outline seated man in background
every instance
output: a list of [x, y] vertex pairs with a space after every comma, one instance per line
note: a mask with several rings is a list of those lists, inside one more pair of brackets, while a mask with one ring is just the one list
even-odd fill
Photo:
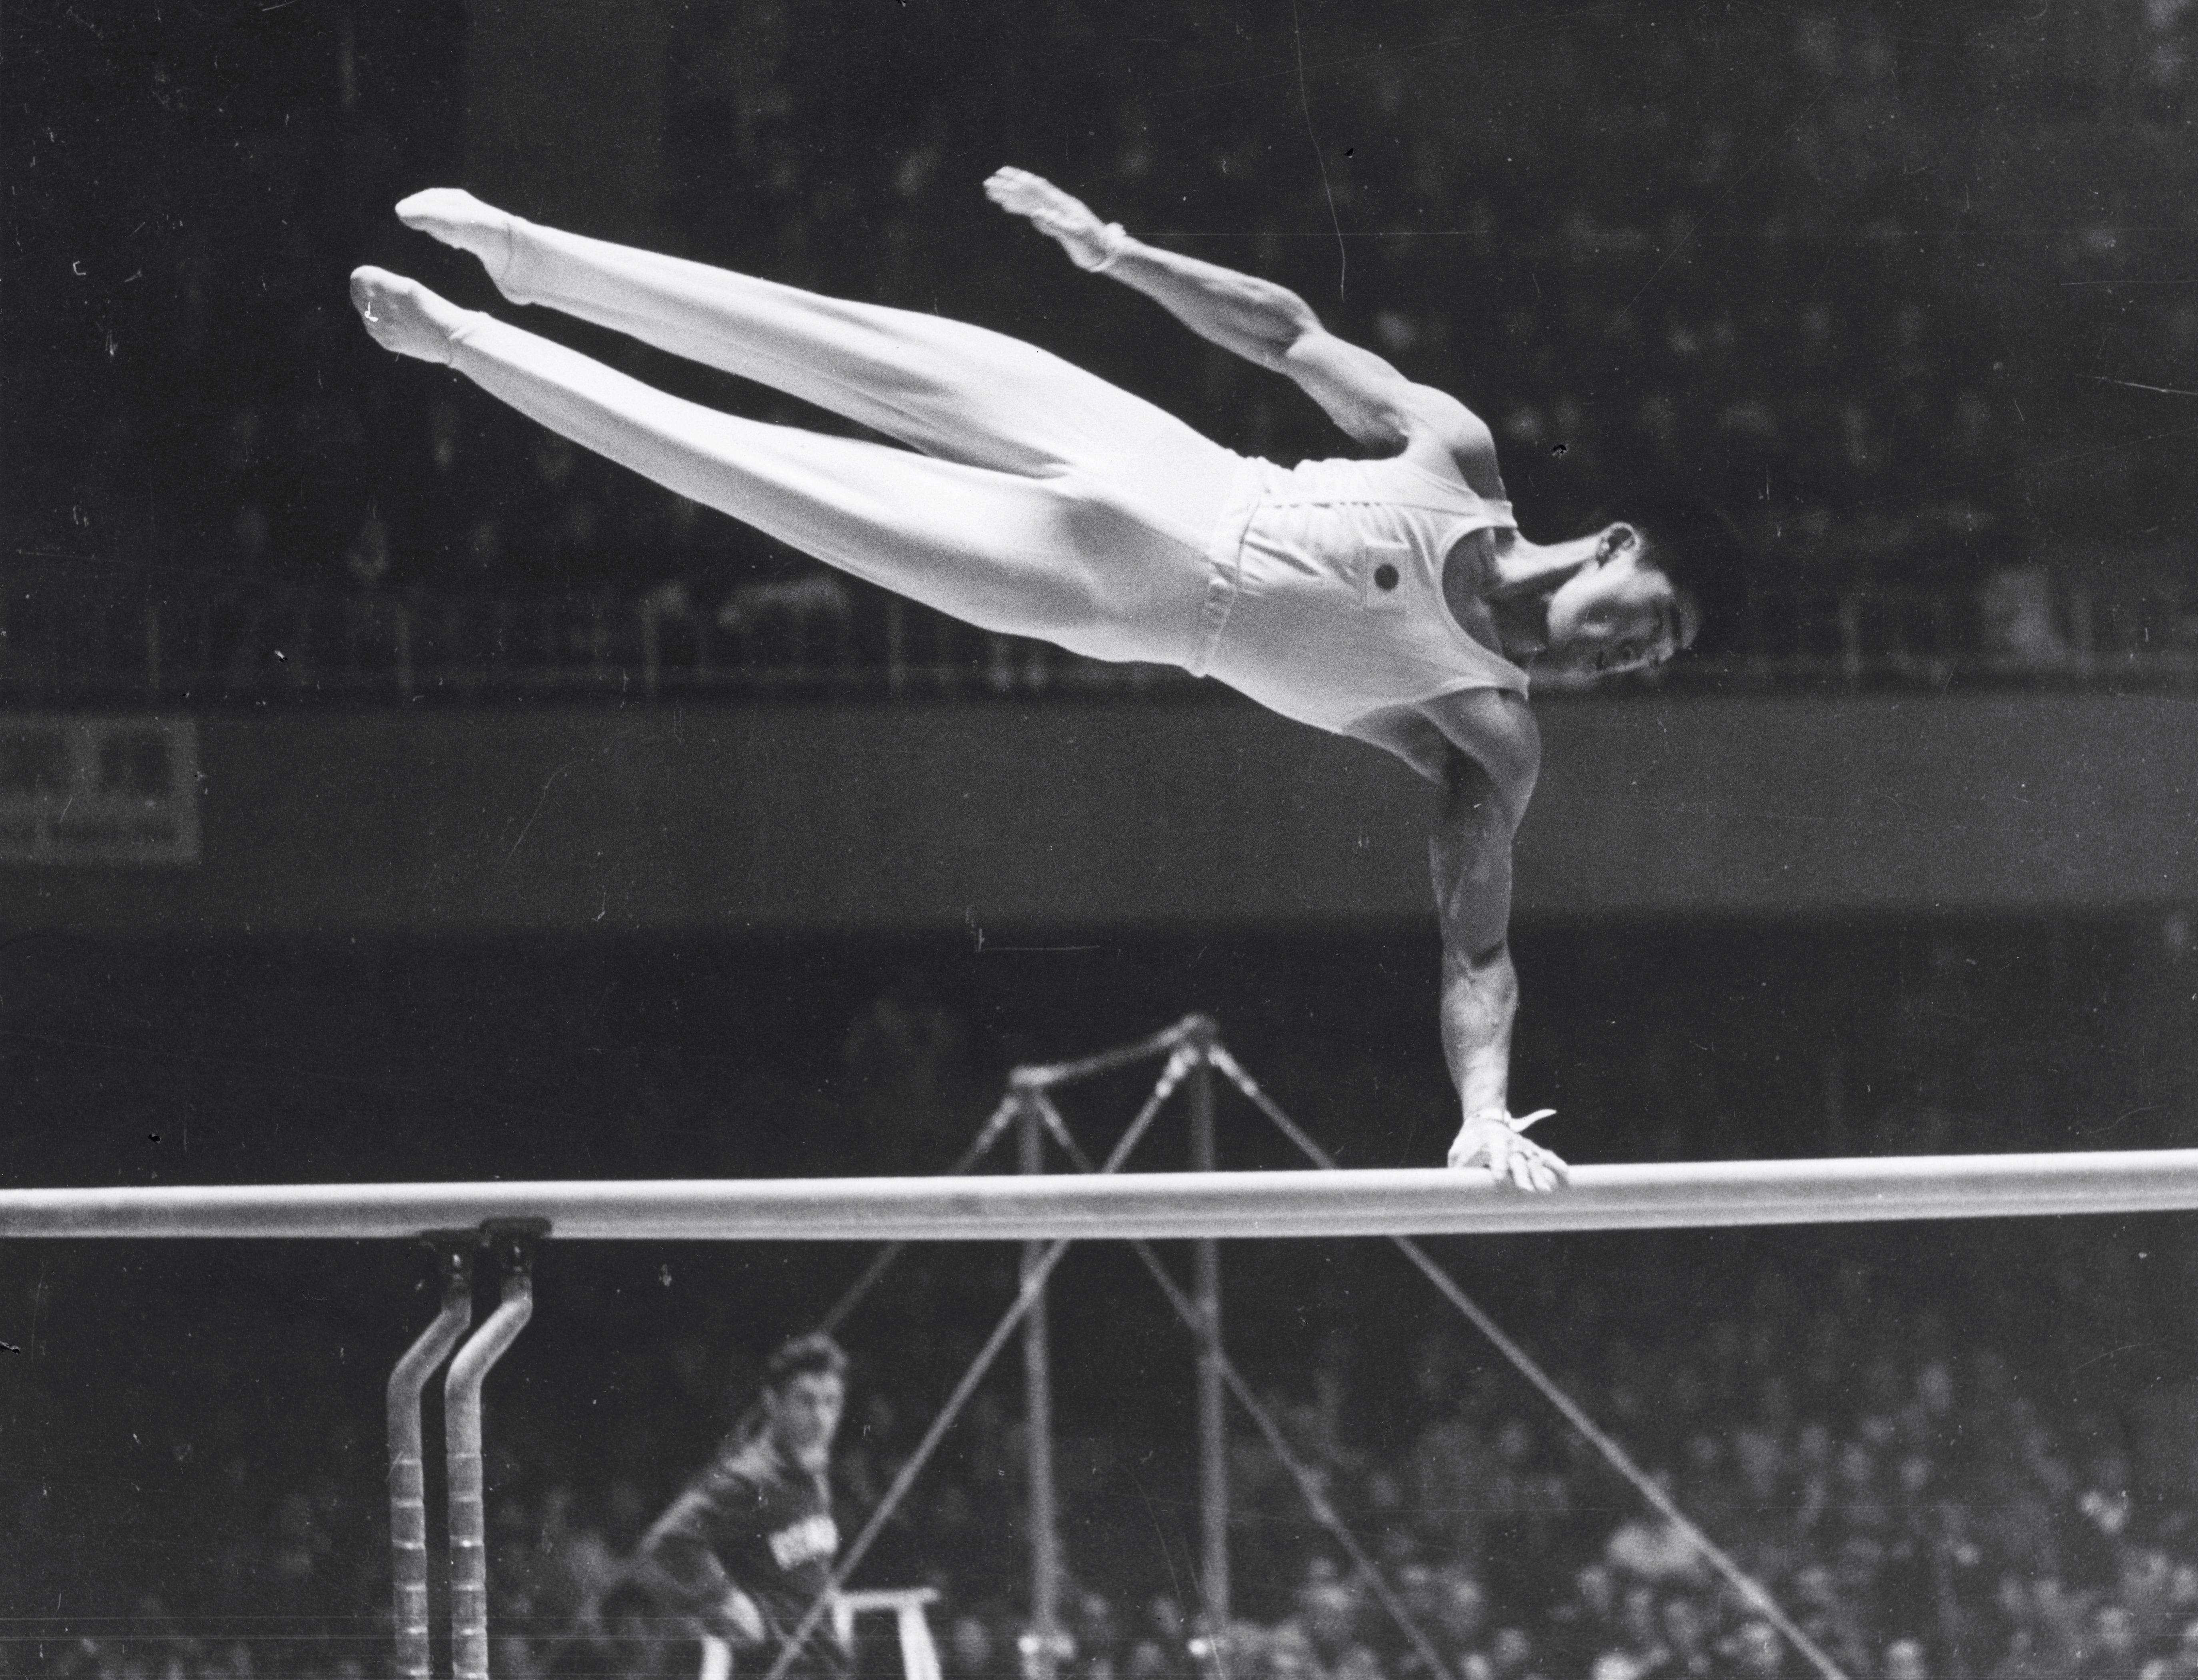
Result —
[[[689, 1619], [700, 1636], [736, 1649], [757, 1648], [768, 1669], [829, 1586], [839, 1543], [829, 1482], [831, 1449], [844, 1407], [846, 1355], [829, 1337], [811, 1334], [786, 1343], [770, 1357], [765, 1370], [761, 1428], [751, 1435], [736, 1434], [648, 1531], [637, 1556], [637, 1576], [666, 1609]], [[825, 1618], [812, 1631], [786, 1671], [805, 1680], [846, 1680], [851, 1664]]]

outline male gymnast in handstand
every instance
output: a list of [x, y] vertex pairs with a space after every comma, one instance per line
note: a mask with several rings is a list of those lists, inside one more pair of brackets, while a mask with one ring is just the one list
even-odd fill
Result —
[[1510, 1113], [1507, 1084], [1518, 984], [1508, 945], [1513, 840], [1539, 770], [1524, 661], [1596, 675], [1664, 661], [1695, 639], [1700, 603], [1678, 580], [1687, 556], [1624, 521], [1554, 544], [1525, 539], [1506, 497], [1489, 427], [1459, 401], [1327, 332], [1306, 302], [1282, 287], [1139, 242], [1038, 176], [1003, 168], [985, 183], [990, 198], [1055, 240], [1079, 266], [1143, 292], [1200, 336], [1294, 381], [1369, 457], [1278, 465], [1226, 450], [1154, 406], [1024, 342], [936, 316], [851, 302], [536, 225], [448, 188], [416, 193], [396, 207], [405, 224], [476, 256], [508, 299], [544, 305], [818, 404], [907, 445], [904, 449], [735, 417], [676, 398], [383, 270], [358, 269], [351, 292], [369, 333], [387, 349], [453, 368], [533, 420], [694, 501], [718, 509], [827, 563], [989, 631], [1048, 641], [1098, 660], [1167, 663], [1219, 679], [1280, 714], [1387, 748], [1441, 789], [1429, 850], [1443, 945], [1440, 1029], [1462, 1117], [1448, 1159], [1530, 1191], [1554, 1189], [1565, 1169]]

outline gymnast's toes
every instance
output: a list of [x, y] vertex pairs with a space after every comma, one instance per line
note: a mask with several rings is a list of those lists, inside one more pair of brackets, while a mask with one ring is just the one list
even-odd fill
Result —
[[506, 215], [462, 189], [439, 187], [416, 191], [397, 202], [395, 213], [405, 224], [453, 244], [460, 243], [464, 232], [501, 226]]
[[451, 361], [451, 336], [463, 319], [463, 312], [418, 282], [375, 266], [355, 269], [350, 278], [350, 297], [369, 334], [382, 346], [398, 353], [435, 363]]
[[407, 225], [455, 247], [469, 252], [482, 261], [494, 279], [500, 279], [509, 261], [513, 218], [507, 212], [486, 203], [462, 189], [430, 188], [410, 195], [395, 205], [396, 216]]

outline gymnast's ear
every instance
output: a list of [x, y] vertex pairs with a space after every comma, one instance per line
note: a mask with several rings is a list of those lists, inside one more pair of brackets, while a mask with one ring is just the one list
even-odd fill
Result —
[[1617, 520], [1608, 524], [1597, 534], [1596, 557], [1599, 565], [1623, 557], [1629, 549], [1636, 551], [1637, 558], [1643, 563], [1650, 563], [1650, 544], [1640, 528], [1629, 521]]
[[1736, 630], [1746, 614], [1751, 571], [1745, 538], [1736, 525], [1721, 509], [1702, 498], [1666, 498], [1654, 508], [1643, 508], [1623, 523], [1634, 531], [1641, 544], [1639, 563], [1661, 572], [1671, 582], [1679, 602], [1683, 645], [1699, 654], [1715, 655], [1736, 651], [1740, 639]]

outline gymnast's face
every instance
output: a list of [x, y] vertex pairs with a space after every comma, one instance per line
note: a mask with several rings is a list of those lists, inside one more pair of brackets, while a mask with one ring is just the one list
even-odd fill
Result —
[[828, 1371], [797, 1373], [765, 1394], [765, 1407], [770, 1431], [780, 1452], [806, 1468], [818, 1469], [827, 1462], [844, 1407], [845, 1390], [842, 1378]]
[[1664, 662], [1694, 639], [1694, 605], [1676, 590], [1667, 574], [1648, 560], [1644, 541], [1636, 527], [1619, 522], [1597, 533], [1590, 561], [1557, 588], [1549, 602], [1547, 658], [1562, 669], [1597, 676], [1642, 669]]

